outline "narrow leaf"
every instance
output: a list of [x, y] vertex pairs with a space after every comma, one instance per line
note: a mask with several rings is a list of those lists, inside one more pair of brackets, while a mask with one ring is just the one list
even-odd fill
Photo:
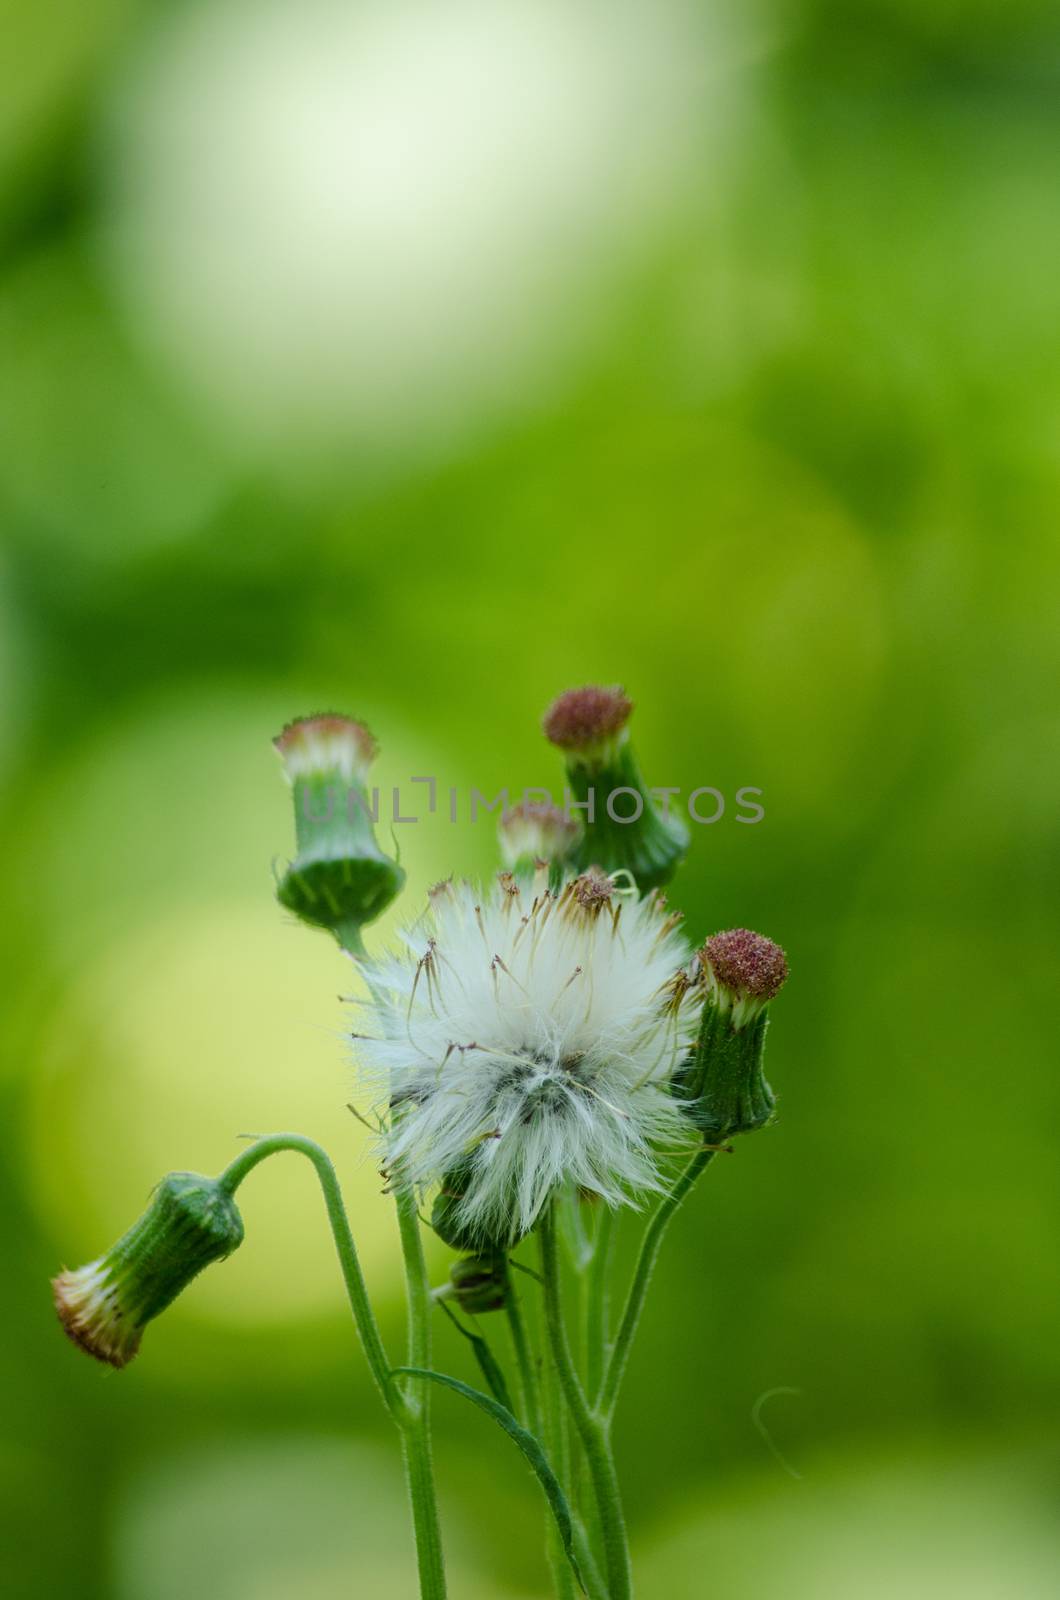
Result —
[[510, 1412], [513, 1408], [503, 1371], [489, 1346], [485, 1338], [472, 1332], [463, 1325], [442, 1299], [436, 1302], [460, 1333], [467, 1339], [472, 1346], [474, 1354], [484, 1378], [492, 1394]]
[[564, 1551], [584, 1594], [585, 1586], [573, 1548], [573, 1532], [571, 1512], [561, 1486], [537, 1438], [519, 1423], [508, 1408], [495, 1399], [448, 1375], [417, 1367], [395, 1367], [394, 1375], [408, 1375], [428, 1379], [460, 1394], [490, 1415], [517, 1444], [537, 1476], [548, 1502], [558, 1530]]

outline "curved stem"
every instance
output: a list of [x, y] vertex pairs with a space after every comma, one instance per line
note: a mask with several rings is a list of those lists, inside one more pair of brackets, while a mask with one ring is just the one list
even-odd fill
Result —
[[400, 1425], [408, 1407], [392, 1374], [368, 1295], [334, 1167], [325, 1151], [312, 1140], [298, 1134], [282, 1133], [263, 1138], [236, 1157], [220, 1176], [219, 1181], [229, 1194], [233, 1194], [246, 1177], [260, 1162], [277, 1153], [289, 1151], [305, 1156], [315, 1168], [320, 1184], [356, 1329], [371, 1373], [390, 1415]]
[[671, 1190], [658, 1205], [645, 1232], [615, 1342], [609, 1358], [599, 1399], [599, 1410], [607, 1419], [612, 1415], [654, 1267], [664, 1235], [671, 1219], [701, 1174], [713, 1159], [717, 1151], [705, 1148], [700, 1150], [690, 1161]]
[[[445, 1600], [446, 1589], [431, 1458], [428, 1401], [425, 1395], [405, 1396], [394, 1378], [370, 1303], [335, 1170], [325, 1151], [315, 1142], [301, 1135], [282, 1133], [263, 1138], [233, 1159], [218, 1181], [232, 1195], [255, 1167], [273, 1154], [289, 1151], [305, 1156], [316, 1168], [356, 1328], [371, 1372], [388, 1411], [400, 1430], [415, 1531], [421, 1600]], [[409, 1296], [409, 1365], [430, 1367], [429, 1291], [421, 1248], [415, 1202], [410, 1194], [398, 1193], [398, 1211]]]
[[573, 1362], [564, 1321], [554, 1211], [548, 1207], [539, 1226], [544, 1284], [545, 1318], [554, 1366], [567, 1404], [582, 1443], [600, 1515], [604, 1557], [610, 1600], [632, 1600], [632, 1575], [620, 1492], [605, 1417], [590, 1408]]
[[[421, 1600], [445, 1600], [446, 1584], [433, 1466], [430, 1427], [430, 1396], [427, 1386], [422, 1385], [405, 1395], [405, 1414], [402, 1425], [403, 1450], [415, 1531]], [[431, 1369], [431, 1302], [415, 1195], [410, 1186], [400, 1185], [395, 1195], [406, 1278], [408, 1318], [407, 1365], [423, 1369]]]

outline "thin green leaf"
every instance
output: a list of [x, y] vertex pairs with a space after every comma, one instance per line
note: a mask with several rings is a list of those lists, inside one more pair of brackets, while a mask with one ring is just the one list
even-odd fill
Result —
[[409, 1375], [427, 1379], [457, 1392], [489, 1414], [517, 1444], [537, 1476], [547, 1499], [558, 1530], [564, 1551], [581, 1589], [586, 1593], [585, 1584], [574, 1552], [572, 1517], [564, 1492], [539, 1442], [533, 1434], [521, 1426], [508, 1408], [495, 1399], [450, 1376], [427, 1369], [412, 1367], [395, 1367], [394, 1375]]
[[443, 1299], [436, 1302], [456, 1328], [471, 1344], [478, 1364], [491, 1393], [510, 1412], [513, 1408], [503, 1371], [484, 1337], [473, 1333], [462, 1324]]

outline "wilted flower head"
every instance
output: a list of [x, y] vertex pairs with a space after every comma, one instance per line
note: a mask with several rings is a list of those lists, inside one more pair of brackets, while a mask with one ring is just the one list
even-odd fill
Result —
[[119, 1368], [128, 1364], [138, 1351], [142, 1336], [142, 1325], [128, 1315], [122, 1303], [121, 1289], [112, 1264], [102, 1258], [78, 1269], [64, 1271], [51, 1281], [56, 1312], [68, 1336], [79, 1347], [99, 1360]]
[[193, 1173], [170, 1173], [157, 1185], [147, 1210], [107, 1254], [79, 1269], [62, 1271], [52, 1282], [55, 1306], [64, 1329], [74, 1343], [96, 1358], [118, 1368], [127, 1365], [138, 1351], [145, 1325], [160, 1314], [205, 1267], [230, 1255], [243, 1240], [243, 1222], [233, 1200], [220, 1180]]
[[695, 1037], [702, 991], [686, 981], [674, 1001], [673, 975], [687, 960], [687, 949], [660, 897], [622, 898], [604, 874], [586, 874], [550, 893], [544, 871], [525, 888], [506, 872], [486, 888], [448, 882], [433, 890], [428, 914], [405, 937], [405, 951], [370, 967], [369, 1036], [357, 1038], [361, 1067], [389, 1110], [385, 1158], [395, 1177], [423, 1188], [443, 1184], [449, 1228], [501, 1244], [530, 1229], [556, 1186], [568, 1182], [615, 1205], [656, 1184], [656, 1149], [683, 1141], [689, 1125], [667, 1090], [668, 1079]]
[[363, 782], [378, 751], [377, 741], [363, 723], [337, 713], [322, 713], [292, 720], [273, 741], [290, 782], [321, 775], [332, 781]]
[[559, 862], [568, 856], [578, 841], [581, 831], [577, 821], [553, 804], [522, 801], [505, 811], [499, 823], [498, 834], [502, 855], [507, 866], [511, 868], [525, 861]]
[[311, 926], [328, 929], [347, 950], [358, 954], [363, 948], [361, 929], [379, 915], [395, 897], [404, 883], [404, 870], [380, 849], [371, 824], [377, 807], [369, 804], [365, 780], [379, 747], [364, 723], [335, 713], [324, 713], [291, 721], [273, 741], [293, 792], [297, 853], [276, 885], [279, 902]]

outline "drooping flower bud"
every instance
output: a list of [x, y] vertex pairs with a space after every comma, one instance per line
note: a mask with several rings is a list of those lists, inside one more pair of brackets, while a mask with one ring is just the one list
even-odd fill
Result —
[[695, 1053], [675, 1082], [675, 1092], [688, 1103], [688, 1113], [708, 1143], [719, 1144], [736, 1135], [754, 1131], [771, 1121], [776, 1100], [763, 1071], [764, 1040], [768, 1023], [767, 1006], [785, 983], [789, 971], [783, 950], [770, 939], [744, 928], [712, 935], [697, 954], [697, 977], [704, 989], [704, 1003]]
[[146, 1323], [158, 1316], [205, 1267], [230, 1255], [243, 1240], [243, 1223], [237, 1208], [219, 1180], [191, 1173], [170, 1173], [159, 1183], [144, 1214], [105, 1255], [78, 1270], [61, 1272], [52, 1282], [56, 1310], [70, 1340], [97, 1359], [121, 1368], [136, 1355]]
[[517, 874], [530, 873], [540, 863], [559, 866], [569, 858], [577, 845], [581, 830], [576, 820], [554, 805], [524, 801], [506, 810], [499, 821], [498, 834], [502, 856], [506, 866]]
[[564, 752], [569, 786], [565, 810], [569, 816], [576, 809], [583, 822], [583, 834], [571, 857], [580, 870], [595, 864], [609, 873], [628, 870], [642, 893], [668, 882], [688, 848], [689, 832], [681, 819], [658, 806], [645, 785], [628, 740], [628, 722], [634, 706], [620, 687], [589, 687], [567, 691], [555, 700], [542, 721], [546, 737]]
[[503, 1309], [507, 1301], [508, 1291], [508, 1271], [504, 1254], [461, 1256], [450, 1267], [451, 1295], [463, 1310], [472, 1315]]
[[364, 950], [360, 931], [389, 905], [405, 883], [404, 870], [381, 850], [375, 838], [366, 782], [368, 770], [377, 750], [376, 740], [361, 723], [336, 714], [324, 714], [292, 721], [274, 741], [293, 791], [298, 852], [277, 885], [277, 899], [308, 924], [331, 931], [343, 947], [356, 954]]

